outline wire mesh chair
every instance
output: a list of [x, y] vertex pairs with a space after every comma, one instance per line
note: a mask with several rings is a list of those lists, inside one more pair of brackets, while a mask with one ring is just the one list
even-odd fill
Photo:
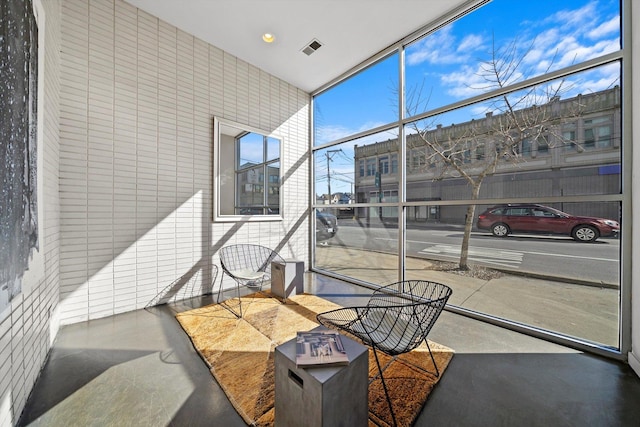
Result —
[[[240, 287], [254, 287], [261, 291], [264, 283], [270, 281], [270, 266], [273, 261], [284, 262], [283, 258], [275, 251], [269, 248], [263, 246], [251, 244], [237, 244], [226, 246], [220, 249], [219, 255], [224, 278], [225, 274], [232, 278], [236, 283], [238, 302], [239, 300], [239, 314], [230, 309], [237, 317], [242, 317], [242, 308], [240, 296]], [[217, 300], [219, 304], [222, 291], [222, 284], [223, 280], [221, 280]]]
[[[452, 292], [451, 288], [442, 284], [420, 280], [407, 280], [384, 286], [375, 291], [365, 306], [341, 308], [318, 314], [316, 319], [327, 327], [344, 331], [358, 338], [366, 345], [370, 346], [373, 350], [383, 387], [390, 410], [394, 425], [397, 424], [391, 401], [383, 375], [383, 371], [378, 356], [378, 350], [394, 357], [417, 348], [423, 341], [426, 343], [435, 371], [430, 373], [439, 378], [440, 373], [428, 342], [427, 336], [446, 304]], [[429, 372], [421, 367], [416, 367], [424, 371]]]

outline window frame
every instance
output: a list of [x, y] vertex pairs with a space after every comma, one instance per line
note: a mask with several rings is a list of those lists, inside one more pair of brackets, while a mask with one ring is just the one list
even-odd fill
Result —
[[[620, 49], [581, 61], [496, 88], [482, 94], [454, 101], [445, 105], [438, 105], [412, 115], [405, 112], [406, 95], [404, 91], [406, 80], [404, 58], [409, 45], [469, 12], [473, 12], [475, 8], [462, 9], [451, 13], [400, 40], [342, 75], [311, 93], [312, 106], [317, 96], [350, 78], [376, 61], [397, 51], [400, 59], [398, 65], [400, 79], [398, 98], [400, 106], [397, 120], [382, 124], [377, 123], [375, 128], [361, 129], [354, 135], [342, 135], [334, 141], [324, 141], [316, 147], [313, 140], [315, 131], [314, 118], [312, 114], [312, 140], [310, 146], [313, 157], [319, 149], [326, 149], [345, 142], [397, 129], [398, 150], [400, 163], [398, 175], [399, 199], [397, 203], [366, 202], [358, 200], [357, 209], [379, 209], [390, 207], [399, 210], [397, 240], [398, 280], [403, 280], [406, 263], [405, 219], [407, 210], [420, 207], [430, 208], [445, 204], [456, 207], [465, 205], [470, 200], [453, 198], [446, 203], [428, 199], [417, 201], [406, 196], [408, 175], [414, 173], [413, 156], [404, 128], [408, 123], [432, 118], [444, 113], [468, 107], [500, 96], [505, 96], [518, 91], [601, 67], [617, 64], [620, 70], [620, 87], [629, 89], [631, 84], [630, 17], [630, 2], [624, 1], [620, 3], [620, 21], [625, 31], [620, 31]], [[616, 347], [585, 341], [583, 337], [576, 337], [560, 335], [553, 331], [496, 317], [490, 314], [473, 312], [461, 307], [448, 307], [450, 311], [493, 323], [515, 330], [614, 359], [623, 359], [625, 353], [630, 350], [630, 276], [630, 227], [621, 229], [622, 242], [619, 259], [619, 268], [618, 343]], [[553, 203], [590, 201], [605, 203], [618, 203], [621, 218], [632, 218], [630, 201], [631, 167], [630, 96], [619, 101], [620, 113], [614, 113], [613, 121], [621, 124], [618, 135], [616, 128], [611, 129], [612, 146], [616, 148], [616, 138], [620, 152], [620, 193], [602, 194], [582, 196], [551, 195], [536, 198], [537, 202]], [[556, 144], [553, 133], [546, 134], [548, 150], [538, 150], [538, 141], [531, 141], [529, 156], [540, 164], [554, 158], [553, 146], [548, 143]], [[374, 284], [330, 270], [316, 264], [315, 251], [313, 246], [311, 270], [369, 287], [375, 287]], [[514, 196], [481, 199], [485, 204], [500, 203], [520, 203], [524, 201]], [[582, 143], [583, 129], [576, 133], [577, 142]], [[473, 154], [476, 161], [483, 155], [476, 150]], [[589, 150], [604, 151], [613, 147], [602, 147]], [[578, 153], [586, 151], [579, 146], [575, 146]], [[491, 147], [487, 143], [485, 150], [490, 153]], [[361, 194], [359, 189], [355, 189], [356, 194]], [[620, 141], [627, 141], [623, 146]]]
[[[283, 153], [284, 139], [281, 135], [215, 116], [213, 122], [214, 133], [213, 142], [213, 155], [212, 218], [212, 222], [249, 222], [282, 221], [284, 217], [283, 164]], [[239, 147], [237, 143], [238, 139], [249, 133], [255, 133], [263, 136], [264, 145], [271, 138], [279, 141], [279, 158], [267, 160], [263, 158], [263, 170], [267, 170], [270, 164], [276, 163], [280, 165], [279, 169], [278, 214], [236, 214], [235, 211], [237, 206], [239, 189], [237, 178], [239, 173], [247, 173], [250, 168], [238, 168]], [[222, 200], [223, 194], [228, 192], [227, 185], [233, 185], [233, 214], [228, 213], [228, 200]], [[262, 195], [263, 203], [268, 200], [269, 194], [265, 194], [273, 186], [268, 182], [260, 182], [262, 189]], [[223, 135], [229, 138], [233, 138], [233, 147], [223, 149], [224, 142], [222, 141]], [[262, 148], [266, 150], [266, 145]]]

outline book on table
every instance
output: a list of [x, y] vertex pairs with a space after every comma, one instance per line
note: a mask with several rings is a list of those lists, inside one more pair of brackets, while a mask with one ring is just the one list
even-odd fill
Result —
[[339, 333], [334, 331], [297, 331], [296, 350], [296, 365], [299, 367], [317, 367], [340, 366], [349, 364], [348, 356]]

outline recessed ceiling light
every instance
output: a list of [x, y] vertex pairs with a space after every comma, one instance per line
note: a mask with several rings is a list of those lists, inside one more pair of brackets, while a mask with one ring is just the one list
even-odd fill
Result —
[[271, 43], [275, 40], [275, 36], [273, 34], [269, 33], [264, 33], [262, 36], [263, 41], [267, 43]]

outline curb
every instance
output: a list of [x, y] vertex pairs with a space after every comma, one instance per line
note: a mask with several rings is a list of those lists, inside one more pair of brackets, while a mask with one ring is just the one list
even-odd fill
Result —
[[585, 279], [581, 279], [559, 276], [550, 276], [538, 273], [535, 273], [524, 271], [496, 268], [491, 267], [491, 269], [515, 276], [522, 276], [527, 278], [538, 279], [547, 281], [581, 285], [600, 288], [613, 289], [619, 289], [619, 285], [617, 284], [590, 281]]

